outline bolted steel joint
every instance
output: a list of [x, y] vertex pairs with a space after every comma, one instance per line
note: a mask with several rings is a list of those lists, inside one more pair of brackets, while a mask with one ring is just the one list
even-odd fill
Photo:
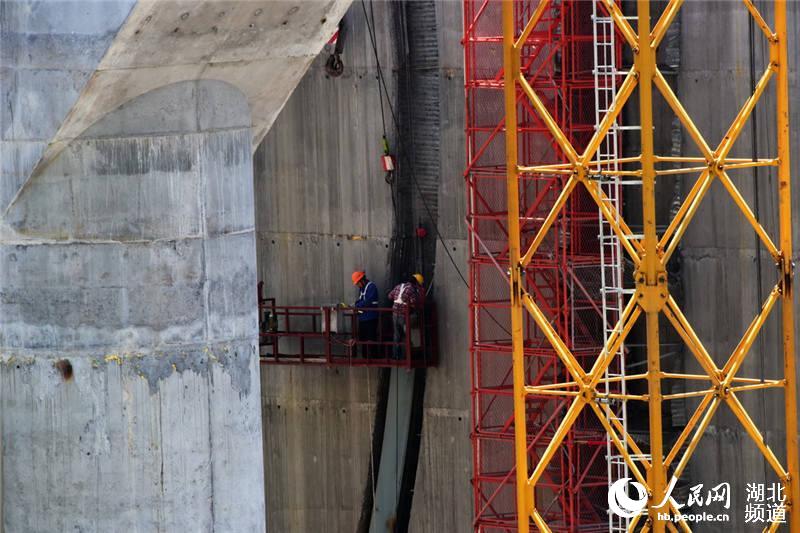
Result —
[[726, 399], [730, 394], [730, 386], [723, 383], [715, 386], [715, 397], [722, 399]]
[[654, 284], [647, 283], [647, 278], [644, 272], [636, 271], [634, 277], [638, 293], [638, 300], [639, 304], [645, 312], [658, 312], [665, 306], [669, 296], [667, 272], [663, 271], [657, 272]]
[[597, 396], [598, 396], [597, 392], [594, 388], [587, 386], [583, 386], [580, 394], [583, 400], [588, 403], [594, 401]]

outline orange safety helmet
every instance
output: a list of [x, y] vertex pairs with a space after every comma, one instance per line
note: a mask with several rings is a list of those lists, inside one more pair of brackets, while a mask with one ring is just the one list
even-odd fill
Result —
[[351, 278], [353, 285], [357, 285], [359, 281], [366, 277], [366, 275], [364, 271], [356, 271], [352, 273]]

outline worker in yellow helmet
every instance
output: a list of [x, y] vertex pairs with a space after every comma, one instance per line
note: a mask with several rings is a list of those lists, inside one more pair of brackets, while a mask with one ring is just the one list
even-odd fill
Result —
[[[361, 342], [367, 341], [368, 342], [377, 340], [378, 327], [378, 312], [370, 309], [379, 307], [379, 292], [376, 284], [368, 279], [364, 271], [355, 271], [351, 276], [352, 283], [359, 289], [359, 295], [354, 305], [357, 308], [356, 337]], [[367, 345], [362, 345], [362, 355], [368, 355], [374, 352], [374, 346]]]

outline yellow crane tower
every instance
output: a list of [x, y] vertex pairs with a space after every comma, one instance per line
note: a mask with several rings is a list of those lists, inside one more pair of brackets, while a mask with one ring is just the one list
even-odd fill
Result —
[[[515, 427], [516, 493], [520, 533], [528, 533], [532, 522], [541, 531], [551, 531], [536, 508], [535, 487], [579, 413], [587, 408], [595, 413], [634, 476], [648, 494], [647, 513], [634, 518], [629, 528], [656, 532], [690, 530], [685, 522], [672, 523], [663, 517], [677, 510], [666, 496], [671, 480], [680, 478], [718, 407], [727, 404], [785, 488], [787, 521], [791, 532], [800, 532], [800, 479], [794, 325], [789, 143], [789, 116], [786, 0], [775, 0], [773, 27], [768, 24], [751, 0], [743, 2], [769, 43], [769, 65], [715, 150], [708, 144], [660, 72], [656, 62], [656, 50], [680, 8], [683, 0], [671, 0], [652, 29], [649, 0], [637, 0], [636, 31], [623, 15], [614, 0], [601, 0], [633, 54], [634, 64], [619, 87], [614, 103], [582, 154], [577, 152], [520, 70], [520, 51], [550, 2], [541, 0], [517, 36], [515, 21], [523, 15], [515, 0], [502, 0], [508, 214]], [[524, 287], [523, 273], [574, 189], [585, 186], [634, 264], [635, 291], [616, 325], [615, 331], [588, 371], [582, 367]], [[741, 340], [720, 369], [668, 291], [666, 266], [714, 179], [721, 182], [776, 263], [776, 284]], [[519, 224], [519, 178], [520, 174], [568, 174], [565, 185], [532, 241], [523, 252]], [[779, 231], [777, 242], [770, 237], [728, 175], [729, 169], [768, 166], [777, 167]], [[776, 112], [777, 153], [775, 158], [744, 159], [727, 157], [761, 96], [774, 77], [776, 85]], [[517, 127], [517, 91], [525, 94], [567, 158], [568, 163], [532, 166], [518, 160]], [[532, 394], [572, 397], [570, 407], [537, 465], [529, 465], [525, 419], [526, 398]], [[558, 385], [527, 385], [523, 356], [523, 312], [528, 312], [553, 347], [572, 380]], [[739, 399], [740, 392], [778, 388], [784, 392], [787, 458], [785, 464], [775, 455]], [[737, 375], [767, 317], [780, 302], [784, 377], [766, 380]], [[635, 236], [614, 206], [606, 200], [596, 177], [620, 172], [607, 168], [614, 164], [635, 164], [640, 168], [627, 172], [642, 179], [643, 236]], [[660, 92], [691, 137], [703, 157], [665, 157], [653, 152], [653, 88]], [[638, 86], [641, 155], [599, 162], [592, 159], [625, 104]], [[655, 220], [655, 180], [658, 175], [696, 172], [699, 176], [673, 219], [659, 236]], [[705, 372], [701, 374], [667, 374], [660, 369], [659, 316], [663, 312]], [[603, 377], [623, 341], [642, 313], [646, 322], [647, 372], [618, 378]], [[649, 408], [649, 454], [645, 454], [609, 412], [608, 399], [647, 401]], [[664, 449], [661, 422], [663, 401], [693, 396], [702, 400], [671, 449]], [[598, 386], [614, 379], [646, 381], [647, 394], [604, 394]], [[681, 394], [662, 394], [663, 379], [679, 379], [704, 384], [701, 389]], [[680, 164], [680, 169], [658, 170], [657, 163]], [[777, 519], [766, 529], [773, 532], [780, 525]]]

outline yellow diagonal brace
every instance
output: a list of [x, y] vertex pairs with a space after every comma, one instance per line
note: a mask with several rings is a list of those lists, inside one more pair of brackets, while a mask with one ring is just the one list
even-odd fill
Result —
[[535, 508], [532, 515], [534, 522], [540, 530], [541, 533], [552, 533], [552, 531]]
[[770, 254], [776, 262], [780, 261], [781, 254], [763, 227], [753, 213], [749, 206], [724, 170], [715, 167], [713, 170], [719, 179], [743, 214], [745, 218], [754, 230]]
[[564, 153], [567, 159], [573, 164], [577, 164], [578, 156], [576, 151], [566, 136], [547, 110], [544, 104], [525, 78], [521, 73], [517, 73], [517, 81], [531, 102], [547, 128], [553, 136], [557, 143]]
[[[678, 522], [678, 523], [681, 529], [684, 533], [692, 533], [691, 529], [685, 521], [682, 520]], [[670, 506], [674, 515], [680, 515], [680, 511], [674, 507], [674, 506], [671, 502]]]
[[706, 408], [711, 402], [714, 396], [712, 393], [704, 396], [700, 403], [695, 410], [692, 416], [685, 426], [672, 448], [665, 460], [665, 466], [667, 469], [677, 455], [684, 444], [691, 434], [694, 427], [700, 420]]
[[776, 519], [771, 523], [769, 527], [764, 530], [768, 533], [770, 533], [778, 530], [780, 526], [783, 522], [784, 521], [780, 519]]
[[727, 386], [731, 385], [734, 378], [762, 327], [773, 308], [775, 304], [780, 298], [780, 291], [778, 285], [772, 290], [759, 313], [750, 324], [742, 338], [723, 368], [722, 372], [725, 376], [722, 384]]
[[679, 10], [683, 3], [683, 0], [670, 0], [669, 4], [668, 4], [657, 23], [651, 32], [651, 47], [655, 49], [659, 46], [665, 35], [668, 28], [672, 23]]
[[[659, 243], [659, 248], [663, 249], [662, 262], [666, 264], [674, 252], [688, 227], [689, 223], [696, 213], [704, 197], [710, 188], [715, 175], [709, 169], [702, 173], [689, 193], [663, 235]], [[662, 248], [668, 242], [666, 249]], [[674, 231], [674, 238], [670, 238]]]
[[639, 514], [639, 515], [634, 516], [631, 520], [627, 528], [627, 532], [629, 533], [633, 533], [640, 519], [643, 515]]
[[605, 139], [609, 131], [615, 123], [625, 104], [634, 90], [638, 82], [638, 70], [634, 67], [628, 73], [622, 84], [618, 87], [616, 95], [607, 112], [603, 118], [592, 138], [589, 142], [580, 158], [581, 165], [587, 166]]
[[746, 431], [778, 476], [780, 480], [785, 481], [788, 475], [783, 467], [768, 445], [766, 445], [765, 440], [763, 436], [739, 401], [735, 394], [731, 391], [726, 398], [726, 402], [736, 416], [742, 424]]
[[540, 1], [531, 17], [526, 24], [521, 34], [514, 44], [513, 48], [518, 56], [522, 47], [532, 31], [538, 23], [545, 10], [550, 4], [550, 0], [540, 0]]
[[673, 472], [674, 477], [679, 479], [705, 432], [721, 402], [719, 398], [715, 396], [712, 400], [710, 405], [694, 433], [684, 454], [679, 462], [676, 466]]
[[637, 268], [641, 261], [639, 253], [641, 250], [641, 245], [633, 239], [632, 233], [623, 219], [617, 212], [616, 208], [612, 208], [610, 204], [607, 200], [607, 197], [597, 183], [591, 180], [583, 180], [582, 182], [597, 206], [598, 206], [603, 216], [636, 266]]
[[677, 331], [708, 375], [714, 385], [720, 385], [720, 371], [685, 317], [671, 295], [668, 295], [667, 304], [662, 310]]
[[631, 457], [627, 449], [620, 439], [616, 432], [611, 426], [605, 414], [601, 411], [596, 402], [592, 401], [589, 404], [614, 444], [620, 454], [623, 458], [636, 479], [640, 483], [649, 491], [649, 487], [645, 475], [641, 472], [636, 464]]
[[775, 38], [774, 32], [771, 29], [751, 0], [743, 0], [744, 3], [748, 10], [767, 39], [771, 41]]
[[530, 486], [534, 486], [541, 477], [553, 456], [585, 405], [586, 403], [582, 397], [578, 396], [572, 401], [571, 405], [542, 455], [532, 474], [527, 481]]
[[521, 259], [521, 264], [524, 268], [529, 264], [558, 215], [567, 201], [578, 181], [574, 174], [567, 181], [539, 229], [534, 239]]
[[716, 154], [719, 161], [723, 162], [727, 156], [739, 135], [743, 129], [758, 100], [766, 88], [774, 72], [774, 68], [771, 64], [762, 75], [755, 87], [753, 94], [748, 98], [731, 124], [728, 131], [723, 138], [720, 144]]
[[650, 466], [650, 462], [644, 458], [644, 453], [629, 433], [625, 429], [611, 410], [607, 404], [603, 404], [602, 406], [607, 414], [607, 420], [609, 420], [614, 428], [625, 440], [626, 445], [633, 451], [633, 453], [639, 456], [639, 462], [641, 462], [645, 470], [649, 470]]
[[[584, 184], [589, 191], [593, 199], [600, 209], [607, 221], [613, 227], [619, 227], [619, 233], [622, 233], [639, 254], [645, 250], [642, 245], [637, 239], [633, 239], [633, 232], [617, 209], [612, 207], [610, 200], [598, 183], [592, 180], [585, 180]], [[634, 257], [632, 259], [636, 260], [638, 258]]]
[[634, 51], [638, 51], [639, 47], [637, 34], [625, 18], [615, 0], [602, 0], [603, 5], [605, 6], [617, 27], [620, 31], [625, 39]]
[[554, 349], [561, 360], [575, 381], [582, 383], [586, 382], [586, 374], [567, 346], [550, 324], [544, 315], [528, 293], [524, 292], [522, 298], [522, 304], [532, 317]]
[[687, 131], [701, 152], [702, 156], [709, 162], [713, 160], [713, 155], [710, 148], [696, 126], [660, 71], [656, 68], [653, 82]]
[[614, 327], [612, 335], [608, 339], [604, 347], [589, 373], [590, 379], [588, 386], [592, 388], [596, 388], [596, 386], [611, 363], [619, 350], [621, 345], [638, 319], [642, 310], [637, 303], [639, 293], [638, 289], [627, 304]]

